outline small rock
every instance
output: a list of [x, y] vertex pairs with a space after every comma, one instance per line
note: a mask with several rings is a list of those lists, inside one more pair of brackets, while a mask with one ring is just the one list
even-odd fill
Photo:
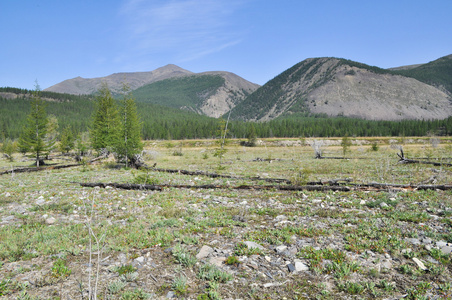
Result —
[[281, 254], [282, 252], [286, 251], [288, 247], [284, 245], [279, 245], [281, 246], [276, 247], [275, 250], [278, 254]]
[[422, 239], [422, 243], [427, 244], [431, 244], [432, 242], [432, 240], [430, 238], [426, 237]]
[[210, 257], [209, 263], [216, 266], [221, 267], [226, 259], [226, 257], [212, 257], [211, 259]]
[[287, 217], [284, 215], [278, 215], [275, 219], [276, 222], [279, 222], [287, 220]]
[[443, 241], [438, 241], [436, 244], [437, 247], [441, 248], [448, 245], [447, 242]]
[[45, 220], [45, 222], [46, 224], [51, 225], [55, 223], [56, 221], [57, 220], [53, 217], [51, 217]]
[[166, 296], [166, 298], [175, 298], [176, 296], [176, 295], [173, 291], [169, 291]]
[[425, 271], [426, 270], [427, 270], [426, 266], [418, 259], [415, 257], [412, 258], [415, 263], [417, 264], [420, 269]]
[[138, 263], [143, 264], [145, 262], [145, 258], [142, 256], [139, 257], [134, 260], [134, 261]]
[[13, 216], [5, 216], [7, 217], [3, 217], [2, 220], [4, 222], [8, 222], [13, 220], [16, 218]]
[[443, 254], [451, 254], [452, 252], [452, 246], [443, 246], [445, 247], [441, 247], [441, 250]]
[[290, 262], [287, 266], [287, 267], [289, 271], [290, 273], [291, 271], [291, 273], [296, 271], [296, 270], [295, 266], [291, 263]]
[[207, 257], [207, 256], [213, 252], [214, 252], [214, 249], [209, 246], [205, 245], [200, 249], [200, 250], [198, 254], [196, 256], [197, 259], [200, 260]]
[[388, 270], [392, 269], [392, 264], [390, 260], [383, 260], [380, 265], [380, 268], [383, 268]]
[[119, 254], [117, 259], [120, 263], [121, 264], [123, 265], [126, 264], [127, 260], [127, 258], [126, 254], [122, 253], [120, 254]]
[[419, 239], [415, 238], [407, 238], [406, 240], [412, 244], [415, 245], [420, 245], [421, 243]]
[[427, 256], [426, 259], [428, 262], [435, 264], [439, 264], [439, 262], [430, 256]]
[[265, 250], [265, 248], [263, 246], [251, 241], [246, 241], [245, 244], [247, 245], [248, 249], [256, 248], [261, 250]]
[[366, 201], [365, 200], [361, 200], [360, 203], [360, 205], [365, 205], [366, 203]]
[[45, 203], [45, 201], [42, 197], [41, 199], [42, 195], [41, 197], [37, 199], [35, 203], [38, 205], [41, 205]]
[[295, 268], [296, 272], [309, 271], [309, 267], [307, 265], [300, 261], [295, 261]]
[[388, 203], [387, 205], [385, 202], [381, 202], [380, 205], [381, 208], [385, 208], [388, 207]]

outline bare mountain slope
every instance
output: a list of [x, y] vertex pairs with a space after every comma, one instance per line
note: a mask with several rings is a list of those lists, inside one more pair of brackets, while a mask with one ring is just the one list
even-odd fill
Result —
[[205, 99], [200, 107], [200, 109], [204, 115], [218, 118], [228, 112], [252, 93], [260, 86], [250, 82], [232, 73], [228, 72], [213, 71], [209, 72], [200, 73], [200, 75], [218, 75], [224, 78], [224, 84], [217, 89], [216, 93]]
[[446, 93], [434, 87], [413, 79], [402, 76], [389, 74], [377, 74], [369, 70], [343, 65], [335, 69], [335, 79], [329, 81], [309, 94], [307, 98], [307, 102], [312, 113], [325, 113], [331, 116], [342, 114], [346, 116], [374, 120], [430, 119], [443, 119], [452, 115], [452, 107], [450, 99]]
[[48, 91], [72, 94], [92, 94], [98, 90], [103, 82], [107, 83], [112, 92], [119, 93], [122, 89], [123, 83], [128, 83], [132, 91], [144, 85], [161, 80], [194, 74], [187, 70], [181, 68], [175, 65], [170, 64], [149, 72], [130, 72], [116, 73], [108, 76], [95, 78], [86, 78], [78, 77], [66, 80], [62, 82], [45, 89], [44, 91]]
[[311, 58], [303, 61], [282, 73], [267, 83], [234, 108], [233, 117], [237, 119], [263, 121], [269, 120], [292, 113], [339, 115], [375, 120], [432, 119], [443, 119], [452, 115], [451, 97], [447, 92], [412, 78], [394, 74], [394, 72], [338, 58]]

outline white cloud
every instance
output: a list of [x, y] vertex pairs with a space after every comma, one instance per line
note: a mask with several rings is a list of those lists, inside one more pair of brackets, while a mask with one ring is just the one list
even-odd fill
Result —
[[247, 0], [232, 0], [228, 1], [214, 0], [170, 0], [163, 1], [127, 0], [122, 7], [121, 14], [124, 19], [129, 41], [140, 53], [160, 53], [171, 54], [173, 58], [182, 61], [192, 60], [214, 52], [220, 51], [228, 47], [238, 44], [243, 37], [243, 33], [235, 25], [233, 20], [234, 14]]

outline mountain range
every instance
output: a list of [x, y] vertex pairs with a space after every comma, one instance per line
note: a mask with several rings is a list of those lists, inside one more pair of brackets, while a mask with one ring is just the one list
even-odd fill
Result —
[[124, 82], [128, 84], [137, 102], [152, 103], [190, 111], [217, 118], [230, 112], [233, 119], [252, 121], [266, 121], [278, 118], [314, 115], [331, 116], [342, 116], [373, 120], [438, 119], [445, 119], [452, 115], [452, 54], [428, 63], [389, 69], [384, 69], [345, 59], [330, 57], [310, 58], [302, 61], [278, 75], [262, 86], [250, 82], [233, 73], [221, 71], [194, 73], [174, 65], [168, 65], [149, 72], [116, 73], [105, 77], [87, 79], [79, 77], [67, 80], [45, 89], [45, 91], [73, 94], [92, 94], [98, 90], [102, 82], [106, 82], [114, 94], [120, 94]]

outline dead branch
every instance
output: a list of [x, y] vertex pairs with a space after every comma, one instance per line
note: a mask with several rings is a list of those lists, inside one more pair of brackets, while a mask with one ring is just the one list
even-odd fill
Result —
[[2, 175], [14, 173], [18, 173], [35, 172], [47, 170], [58, 169], [68, 168], [78, 166], [80, 166], [80, 164], [69, 164], [65, 165], [55, 165], [43, 167], [25, 167], [13, 169], [2, 172], [0, 172], [0, 175]]
[[161, 191], [165, 188], [174, 188], [197, 189], [226, 189], [249, 190], [271, 190], [304, 191], [350, 191], [350, 188], [345, 186], [324, 186], [308, 185], [304, 186], [282, 185], [241, 185], [237, 186], [219, 185], [155, 185], [139, 184], [135, 184], [105, 183], [78, 183], [84, 187], [102, 187], [100, 188], [112, 187], [121, 189], [134, 190], [152, 190]]
[[215, 185], [211, 184], [205, 185], [159, 185], [137, 184], [131, 184], [127, 183], [123, 184], [117, 183], [78, 183], [84, 187], [99, 187], [103, 188], [110, 187], [121, 189], [134, 190], [148, 190], [161, 191], [166, 188], [197, 189], [224, 189], [247, 190], [272, 190], [295, 191], [337, 191], [346, 192], [360, 190], [365, 190], [384, 191], [396, 189], [427, 190], [452, 190], [452, 185], [416, 185], [394, 184], [382, 184], [378, 183], [366, 184], [352, 184], [352, 186], [342, 186], [334, 185], [330, 186], [320, 185], [306, 185], [302, 186], [288, 185], [240, 185], [236, 186], [222, 185]]
[[279, 178], [273, 178], [251, 177], [242, 177], [230, 175], [224, 175], [215, 173], [211, 173], [202, 171], [191, 171], [179, 169], [168, 169], [150, 168], [146, 168], [153, 171], [161, 172], [174, 173], [176, 173], [185, 175], [198, 176], [204, 176], [214, 178], [224, 178], [240, 180], [250, 180], [270, 182], [281, 183], [291, 184], [291, 181], [287, 179]]
[[402, 147], [400, 147], [400, 155], [398, 152], [397, 155], [400, 158], [398, 162], [400, 164], [430, 164], [436, 166], [448, 166], [448, 167], [452, 166], [452, 163], [445, 163], [428, 161], [418, 160], [409, 159], [405, 157], [403, 151]]

